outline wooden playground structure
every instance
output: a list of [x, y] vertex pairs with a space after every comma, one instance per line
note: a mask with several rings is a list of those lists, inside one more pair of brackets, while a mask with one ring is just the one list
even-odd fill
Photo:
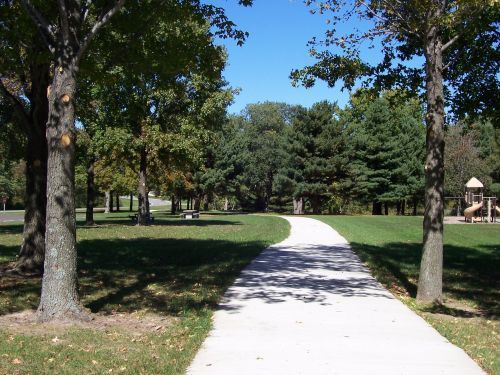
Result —
[[466, 187], [465, 200], [466, 204], [470, 206], [464, 210], [465, 221], [470, 223], [481, 222], [496, 222], [497, 215], [500, 215], [500, 209], [497, 205], [497, 197], [485, 197], [483, 193], [484, 187], [480, 181], [474, 177], [472, 177], [465, 186]]

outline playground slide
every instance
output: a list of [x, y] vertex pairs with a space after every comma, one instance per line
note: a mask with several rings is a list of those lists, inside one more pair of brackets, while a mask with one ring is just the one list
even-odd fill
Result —
[[476, 211], [483, 207], [483, 202], [481, 202], [471, 206], [464, 210], [464, 216], [468, 219], [472, 219]]

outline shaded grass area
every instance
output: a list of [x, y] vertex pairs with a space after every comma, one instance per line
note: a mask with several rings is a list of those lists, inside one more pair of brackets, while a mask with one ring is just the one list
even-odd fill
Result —
[[500, 341], [498, 337], [500, 322], [498, 318], [500, 291], [499, 287], [500, 273], [500, 226], [483, 224], [465, 225], [445, 225], [445, 232], [443, 290], [445, 299], [443, 305], [428, 307], [417, 306], [415, 302], [422, 245], [422, 219], [417, 217], [383, 217], [369, 216], [363, 217], [329, 216], [327, 217], [316, 217], [334, 228], [350, 242], [353, 249], [381, 283], [422, 316], [450, 341], [463, 349], [490, 373], [500, 373]]
[[[77, 237], [78, 241], [80, 294], [84, 305], [95, 313], [104, 314], [122, 313], [137, 316], [154, 314], [171, 318], [169, 329], [138, 335], [120, 329], [101, 331], [86, 329], [74, 329], [60, 333], [54, 343], [54, 334], [30, 335], [0, 329], [0, 373], [105, 373], [111, 371], [121, 373], [151, 373], [178, 374], [183, 373], [210, 328], [212, 312], [226, 289], [246, 265], [267, 246], [280, 241], [288, 235], [289, 227], [286, 221], [280, 218], [245, 215], [213, 216], [204, 215], [201, 220], [181, 220], [161, 212], [156, 213], [155, 226], [135, 227], [128, 218], [128, 212], [111, 214], [96, 214], [97, 226], [85, 227], [79, 222]], [[4, 278], [0, 280], [0, 315], [36, 308], [39, 300], [40, 280]], [[0, 263], [14, 259], [21, 239], [22, 225], [0, 224]]]

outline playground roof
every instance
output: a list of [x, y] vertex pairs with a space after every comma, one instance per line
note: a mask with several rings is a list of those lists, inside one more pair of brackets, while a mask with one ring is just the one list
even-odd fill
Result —
[[473, 177], [464, 185], [468, 188], [481, 188], [485, 187], [483, 185], [477, 178]]

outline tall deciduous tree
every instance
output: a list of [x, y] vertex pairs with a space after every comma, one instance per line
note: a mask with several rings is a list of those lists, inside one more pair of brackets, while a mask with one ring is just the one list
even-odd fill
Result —
[[25, 15], [21, 6], [17, 3], [7, 1], [0, 3], [0, 17], [2, 24], [0, 31], [0, 56], [0, 93], [15, 115], [15, 122], [27, 141], [25, 145], [26, 176], [25, 207], [23, 239], [18, 258], [11, 266], [11, 271], [24, 274], [41, 274], [43, 270], [45, 247], [46, 191], [47, 161], [47, 146], [45, 134], [48, 112], [47, 89], [49, 82], [49, 58], [35, 27], [29, 21], [29, 17]]
[[[313, 41], [314, 47], [310, 53], [319, 60], [315, 65], [292, 73], [292, 79], [301, 80], [307, 86], [312, 85], [317, 78], [326, 80], [331, 86], [342, 79], [345, 87], [352, 88], [357, 79], [364, 79], [365, 83], [384, 88], [396, 85], [410, 85], [416, 89], [424, 88], [426, 97], [427, 153], [424, 169], [426, 180], [423, 249], [417, 296], [418, 301], [430, 302], [442, 300], [443, 229], [444, 138], [445, 94], [449, 94], [449, 103], [470, 111], [491, 100], [491, 92], [498, 98], [498, 74], [489, 74], [489, 81], [471, 79], [490, 64], [499, 64], [491, 59], [494, 53], [480, 54], [481, 48], [487, 48], [489, 53], [498, 47], [498, 34], [496, 27], [499, 18], [500, 6], [496, 0], [415, 0], [409, 1], [387, 0], [374, 1], [364, 0], [336, 0], [316, 1], [306, 0], [307, 5], [315, 4], [320, 13], [331, 12], [333, 27], [327, 32], [324, 44]], [[364, 45], [380, 43], [383, 56], [381, 61], [375, 64], [363, 61], [360, 47]], [[368, 24], [363, 31], [357, 30], [347, 35], [340, 35], [339, 26], [345, 21], [355, 24], [360, 20]], [[467, 52], [474, 56], [478, 62], [472, 66], [462, 64], [460, 56]], [[406, 63], [416, 56], [422, 56], [425, 62], [422, 69]], [[337, 48], [334, 52], [322, 48], [321, 44]], [[474, 85], [487, 85], [488, 89], [483, 91]], [[475, 94], [469, 99], [466, 94], [470, 88]], [[454, 87], [445, 92], [445, 82]], [[473, 107], [466, 107], [466, 103], [475, 103]]]
[[87, 315], [80, 304], [77, 291], [76, 257], [76, 231], [74, 186], [75, 136], [75, 103], [77, 76], [81, 60], [96, 34], [123, 5], [126, 0], [110, 1], [99, 10], [92, 2], [70, 1], [62, 0], [58, 2], [57, 11], [45, 15], [29, 0], [23, 0], [22, 4], [37, 27], [51, 56], [53, 66], [52, 79], [48, 93], [49, 108], [46, 134], [48, 150], [47, 175], [47, 227], [45, 239], [46, 251], [40, 304], [38, 308], [38, 318], [41, 322], [57, 319], [86, 319]]
[[[158, 8], [158, 2], [153, 0], [130, 5], [124, 13], [114, 19], [112, 25], [116, 33], [103, 35], [97, 40], [99, 46], [95, 51], [101, 75], [94, 82], [94, 103], [97, 95], [98, 111], [107, 115], [99, 119], [97, 128], [115, 127], [128, 134], [131, 141], [127, 146], [128, 157], [123, 158], [131, 168], [136, 168], [138, 176], [138, 225], [148, 224], [149, 213], [148, 194], [152, 180], [159, 180], [158, 176], [150, 175], [152, 169], [157, 175], [166, 169], [181, 169], [185, 171], [190, 168], [180, 168], [174, 164], [190, 163], [189, 159], [195, 156], [198, 149], [197, 143], [204, 137], [204, 128], [216, 122], [212, 117], [217, 117], [221, 107], [225, 108], [232, 97], [221, 76], [226, 56], [222, 48], [214, 44], [213, 33], [214, 29], [222, 36], [245, 39], [245, 35], [233, 29], [234, 25], [225, 19], [222, 8], [205, 7], [197, 2], [164, 1]], [[148, 17], [137, 19], [136, 14], [147, 13]], [[208, 18], [213, 16], [212, 25], [212, 31]]]

